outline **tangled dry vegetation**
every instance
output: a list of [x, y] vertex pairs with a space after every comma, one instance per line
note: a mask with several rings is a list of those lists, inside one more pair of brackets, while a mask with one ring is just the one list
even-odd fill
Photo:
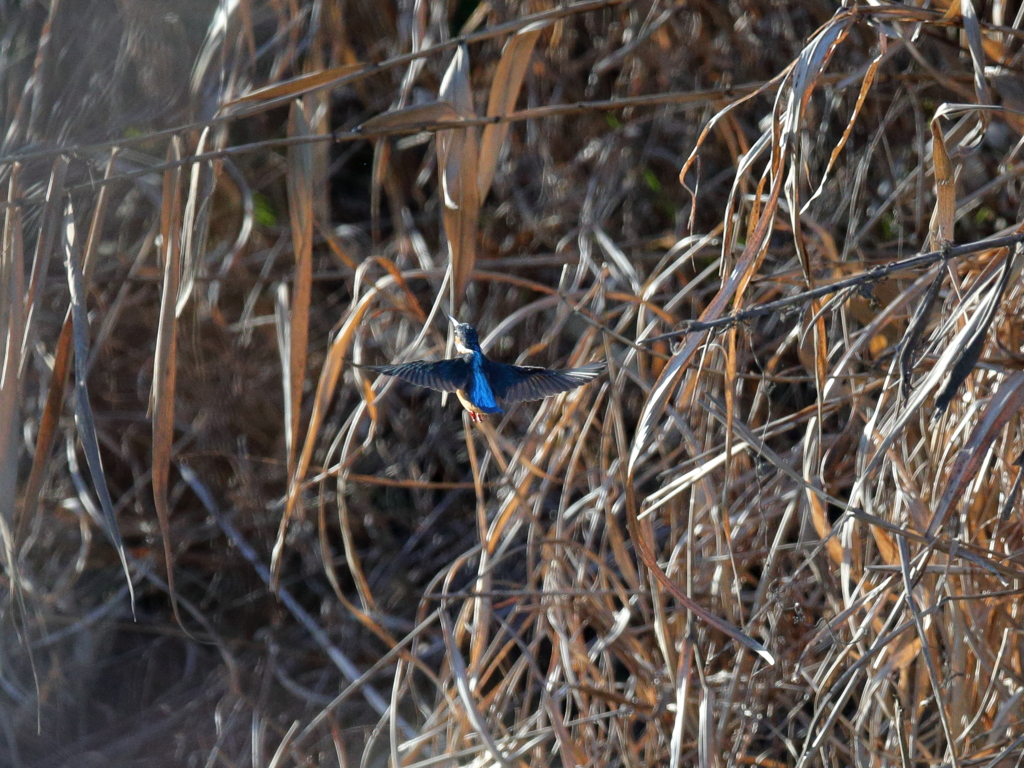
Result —
[[[0, 1], [3, 365], [0, 399], [3, 589], [0, 677], [0, 764], [12, 766], [744, 766], [1017, 766], [1024, 756], [1024, 636], [1021, 632], [1024, 351], [1020, 194], [1022, 16], [1015, 3], [737, 3], [630, 0], [494, 2], [295, 0]], [[446, 356], [445, 311], [477, 324], [493, 358], [560, 367], [607, 359], [610, 373], [598, 383], [474, 426], [435, 393], [366, 376], [349, 364]]]

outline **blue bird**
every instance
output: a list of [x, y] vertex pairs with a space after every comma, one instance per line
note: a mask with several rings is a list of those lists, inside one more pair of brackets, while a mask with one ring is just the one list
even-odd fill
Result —
[[359, 367], [386, 375], [400, 378], [416, 385], [440, 391], [455, 393], [473, 421], [482, 422], [484, 414], [504, 413], [498, 402], [510, 403], [541, 399], [574, 389], [595, 379], [605, 370], [606, 364], [602, 362], [572, 369], [557, 370], [540, 367], [509, 365], [489, 360], [481, 349], [477, 332], [470, 324], [462, 323], [449, 316], [454, 328], [457, 357], [434, 362], [421, 360], [403, 364]]

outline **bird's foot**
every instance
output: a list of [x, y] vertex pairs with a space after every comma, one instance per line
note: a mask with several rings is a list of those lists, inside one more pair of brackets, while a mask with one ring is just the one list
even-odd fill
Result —
[[484, 420], [484, 416], [482, 413], [478, 413], [473, 411], [469, 411], [469, 413], [471, 420], [476, 423], [482, 423]]

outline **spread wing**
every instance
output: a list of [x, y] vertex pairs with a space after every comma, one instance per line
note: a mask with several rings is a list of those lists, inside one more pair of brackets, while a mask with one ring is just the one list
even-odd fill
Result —
[[465, 388], [469, 373], [469, 365], [462, 359], [456, 358], [439, 361], [418, 361], [394, 365], [372, 366], [360, 366], [361, 368], [390, 376], [395, 376], [416, 385], [436, 390], [450, 392]]
[[574, 369], [554, 370], [541, 367], [509, 365], [487, 361], [487, 377], [491, 385], [491, 389], [498, 398], [507, 402], [537, 400], [568, 391], [590, 382], [602, 374], [607, 366], [604, 362], [592, 364]]

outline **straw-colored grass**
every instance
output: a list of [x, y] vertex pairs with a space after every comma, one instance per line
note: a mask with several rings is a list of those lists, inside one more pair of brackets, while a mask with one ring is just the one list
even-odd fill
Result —
[[[1021, 631], [1024, 350], [1020, 195], [1021, 21], [1013, 3], [978, 4], [682, 3], [623, 0], [514, 3], [58, 1], [0, 4], [0, 298], [5, 350], [0, 387], [0, 531], [3, 596], [0, 638], [0, 765], [21, 766], [630, 766], [1016, 766], [1024, 759], [1024, 648]], [[608, 376], [579, 389], [473, 425], [454, 400], [351, 366], [451, 355], [445, 312], [475, 323], [492, 358], [561, 368], [607, 360]]]

